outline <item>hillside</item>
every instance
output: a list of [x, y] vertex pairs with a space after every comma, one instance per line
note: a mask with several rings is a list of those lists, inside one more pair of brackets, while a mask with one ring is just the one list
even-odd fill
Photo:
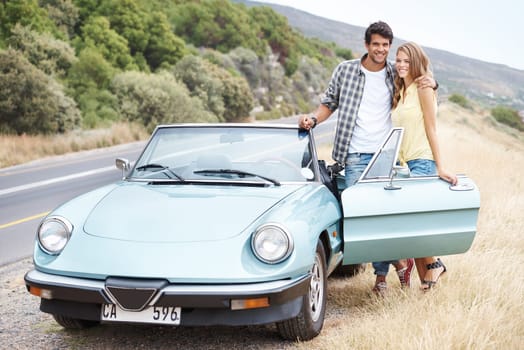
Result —
[[[487, 106], [492, 106], [502, 104], [524, 112], [524, 71], [511, 68], [504, 65], [489, 63], [455, 54], [450, 52], [433, 48], [424, 47], [432, 61], [435, 74], [440, 85], [440, 94], [447, 94], [458, 93], [482, 103]], [[309, 13], [285, 6], [241, 0], [234, 0], [250, 6], [259, 6], [264, 5], [287, 17], [290, 25], [298, 30], [308, 37], [315, 37], [325, 41], [333, 42], [342, 47], [351, 49], [355, 55], [361, 55], [364, 49], [364, 34], [365, 28], [323, 18]], [[400, 38], [396, 38], [393, 43], [393, 53], [400, 43], [407, 41]]]

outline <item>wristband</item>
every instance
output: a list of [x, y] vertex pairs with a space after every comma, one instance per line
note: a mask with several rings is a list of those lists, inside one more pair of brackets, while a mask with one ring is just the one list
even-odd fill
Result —
[[313, 126], [311, 128], [317, 127], [316, 126], [318, 122], [318, 120], [315, 116], [311, 115], [310, 118], [311, 119], [313, 120]]

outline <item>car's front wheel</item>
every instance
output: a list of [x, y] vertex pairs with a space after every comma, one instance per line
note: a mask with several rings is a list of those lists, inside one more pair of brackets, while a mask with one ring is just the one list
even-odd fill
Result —
[[83, 329], [87, 328], [92, 327], [98, 324], [100, 322], [85, 320], [77, 319], [61, 315], [55, 314], [53, 314], [55, 321], [63, 327], [67, 329]]
[[309, 290], [307, 294], [303, 296], [302, 303], [302, 308], [299, 314], [294, 318], [277, 323], [277, 328], [281, 336], [286, 339], [293, 340], [310, 340], [319, 334], [323, 326], [325, 315], [327, 295], [327, 286], [326, 257], [322, 242], [319, 240], [317, 244], [314, 262], [311, 271], [311, 278]]

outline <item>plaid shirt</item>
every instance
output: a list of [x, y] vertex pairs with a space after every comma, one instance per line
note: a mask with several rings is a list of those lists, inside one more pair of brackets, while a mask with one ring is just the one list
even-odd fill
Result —
[[[356, 59], [342, 62], [336, 68], [333, 73], [327, 89], [321, 99], [321, 103], [333, 112], [339, 108], [338, 114], [337, 129], [335, 135], [332, 158], [340, 164], [345, 164], [348, 156], [349, 146], [357, 118], [365, 84], [365, 75], [361, 69], [361, 62], [366, 58], [367, 53], [360, 59]], [[394, 86], [393, 83], [394, 74], [393, 66], [388, 62], [386, 62], [386, 78], [385, 83], [391, 95], [391, 102], [392, 102]]]

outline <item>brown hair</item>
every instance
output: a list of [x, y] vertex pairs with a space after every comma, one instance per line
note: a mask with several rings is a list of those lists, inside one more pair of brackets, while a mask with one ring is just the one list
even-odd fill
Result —
[[393, 40], [393, 33], [390, 27], [387, 23], [380, 21], [379, 21], [369, 25], [365, 32], [365, 43], [369, 45], [371, 42], [371, 37], [373, 34], [377, 34], [389, 40], [390, 46]]
[[[432, 73], [430, 69], [430, 62], [429, 58], [421, 47], [415, 43], [411, 42], [403, 44], [399, 46], [396, 53], [403, 52], [408, 56], [409, 60], [409, 73], [412, 78], [415, 79], [421, 76], [426, 75], [432, 76]], [[397, 105], [401, 97], [401, 92], [406, 88], [404, 85], [404, 80], [397, 75], [395, 75], [394, 84], [395, 90], [393, 98], [393, 103], [392, 107], [395, 108]]]

